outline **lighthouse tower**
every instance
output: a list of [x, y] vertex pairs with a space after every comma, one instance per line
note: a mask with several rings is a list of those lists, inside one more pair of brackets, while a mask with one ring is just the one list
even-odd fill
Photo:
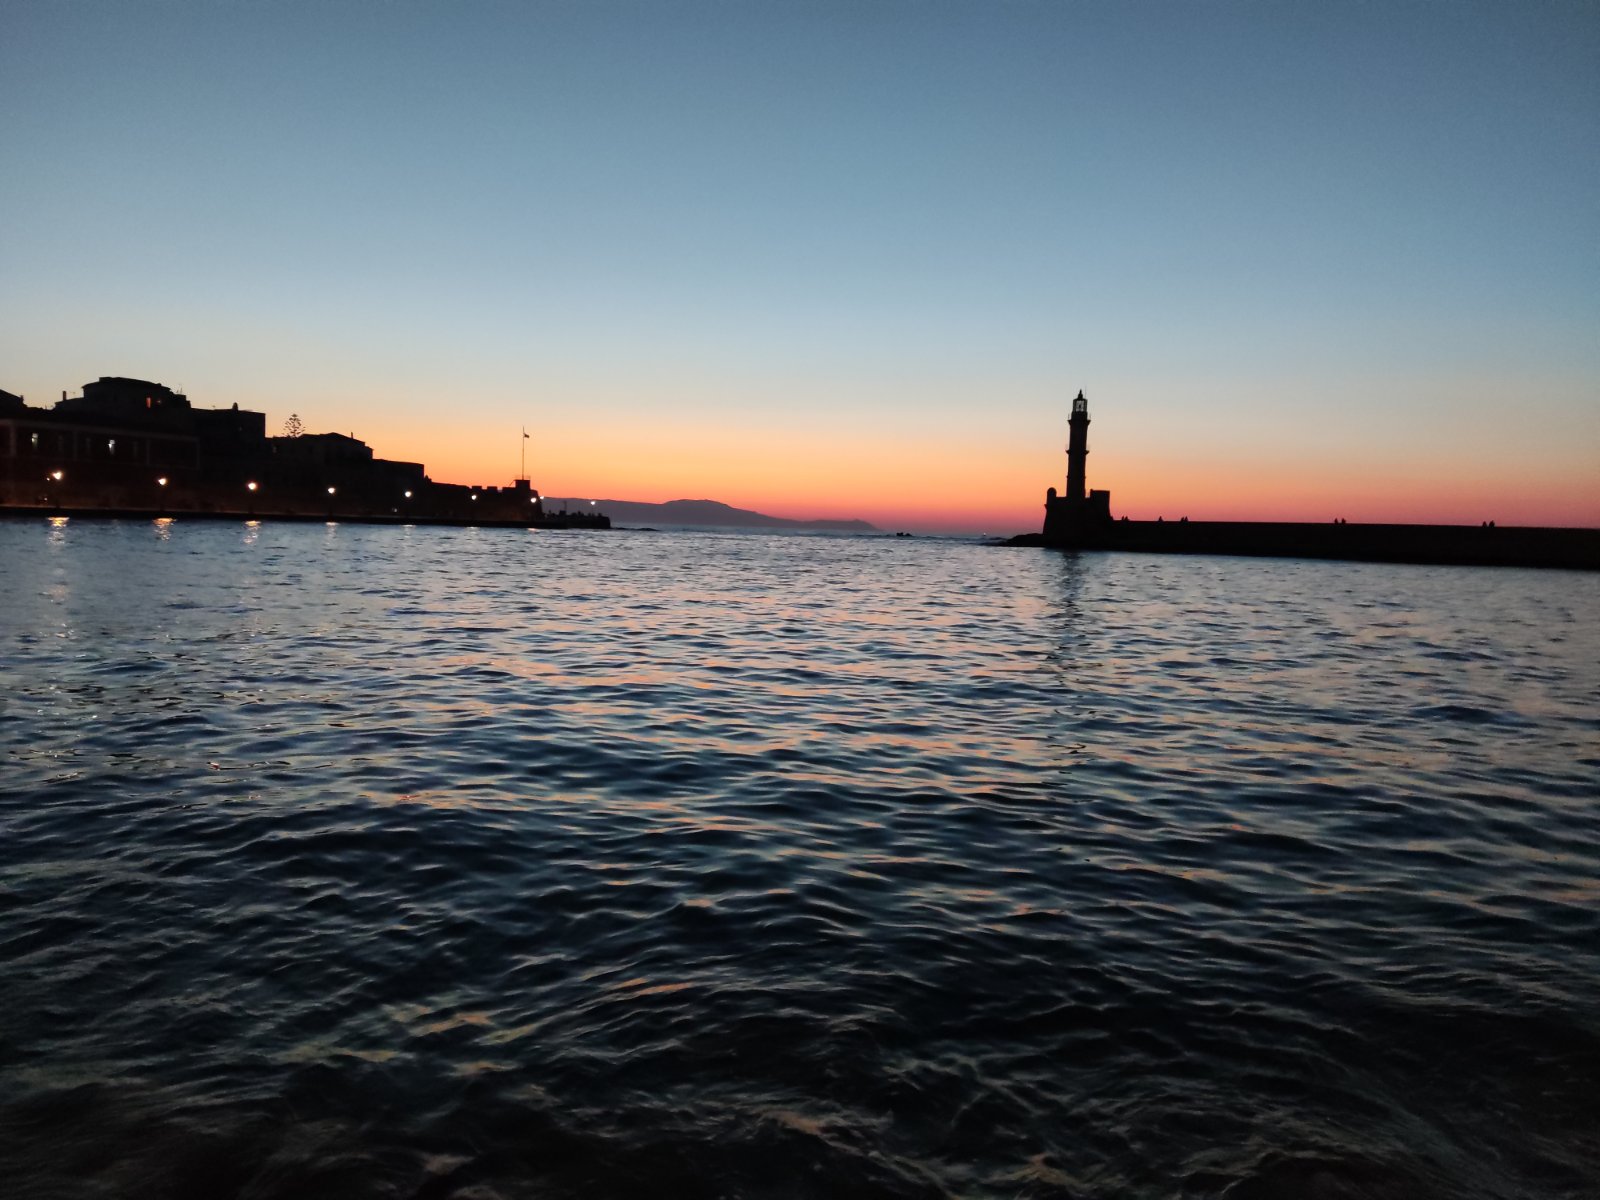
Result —
[[1069, 425], [1070, 435], [1067, 449], [1068, 465], [1065, 497], [1069, 503], [1081, 505], [1087, 498], [1086, 482], [1087, 432], [1090, 421], [1088, 414], [1086, 397], [1081, 389], [1073, 401]]
[[1086, 397], [1081, 389], [1073, 401], [1069, 421], [1068, 464], [1065, 494], [1058, 496], [1054, 487], [1047, 491], [1043, 538], [1047, 544], [1061, 546], [1086, 546], [1094, 544], [1097, 530], [1110, 523], [1109, 490], [1088, 491], [1086, 483], [1087, 434], [1090, 421]]

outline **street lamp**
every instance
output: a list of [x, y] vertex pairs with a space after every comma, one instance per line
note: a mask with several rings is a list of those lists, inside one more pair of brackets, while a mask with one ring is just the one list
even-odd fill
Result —
[[156, 483], [161, 487], [166, 487], [168, 483], [168, 477], [162, 476], [157, 478]]
[[245, 485], [249, 491], [253, 493], [258, 489], [258, 484], [254, 481], [250, 481]]
[[64, 472], [58, 469], [52, 472], [51, 471], [49, 478], [59, 484], [64, 478]]

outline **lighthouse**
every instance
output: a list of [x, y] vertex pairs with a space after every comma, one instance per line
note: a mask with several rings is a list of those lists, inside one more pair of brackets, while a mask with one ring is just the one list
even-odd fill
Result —
[[1087, 438], [1090, 421], [1086, 396], [1081, 388], [1071, 404], [1067, 453], [1068, 462], [1065, 493], [1058, 496], [1055, 488], [1048, 489], [1043, 534], [1046, 544], [1065, 546], [1094, 544], [1095, 532], [1111, 522], [1108, 490], [1087, 490], [1086, 462], [1088, 451]]
[[1067, 449], [1068, 465], [1065, 497], [1069, 503], [1080, 505], [1086, 500], [1086, 478], [1087, 432], [1090, 422], [1085, 395], [1081, 389], [1073, 401], [1069, 423], [1070, 436]]

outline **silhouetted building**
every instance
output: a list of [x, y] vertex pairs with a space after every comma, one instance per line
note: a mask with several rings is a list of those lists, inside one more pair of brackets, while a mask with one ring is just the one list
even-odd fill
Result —
[[66, 398], [49, 410], [30, 407], [21, 401], [0, 403], [0, 503], [60, 503], [65, 495], [110, 504], [124, 502], [129, 490], [150, 490], [162, 486], [152, 481], [194, 471], [201, 459], [188, 399], [158, 384], [122, 378], [104, 378], [85, 387], [83, 397]]
[[230, 484], [266, 455], [265, 414], [238, 409], [194, 409], [186, 396], [160, 383], [124, 377], [103, 377], [83, 387], [81, 396], [64, 396], [50, 410], [0, 403], [0, 503], [126, 507], [196, 505], [206, 490]]
[[335, 507], [348, 512], [397, 515], [431, 511], [433, 491], [439, 486], [428, 481], [423, 464], [377, 459], [369, 445], [355, 437], [334, 433], [268, 437], [268, 459], [259, 471], [264, 485], [275, 495], [310, 496], [317, 505], [326, 506], [332, 496]]
[[1069, 423], [1068, 464], [1065, 495], [1058, 495], [1054, 487], [1047, 490], [1043, 539], [1050, 544], [1062, 544], [1081, 539], [1087, 532], [1111, 523], [1108, 490], [1086, 490], [1087, 431], [1090, 423], [1086, 397], [1081, 389], [1073, 401]]
[[72, 417], [133, 419], [188, 426], [191, 407], [187, 397], [159, 383], [123, 377], [102, 377], [96, 381], [83, 386], [81, 396], [68, 398], [65, 394], [54, 410]]
[[559, 518], [545, 515], [541, 497], [524, 478], [505, 488], [438, 484], [428, 479], [423, 464], [380, 459], [361, 439], [336, 433], [267, 437], [264, 413], [232, 407], [213, 409], [193, 408], [186, 396], [159, 383], [123, 377], [103, 377], [47, 410], [29, 407], [20, 396], [0, 390], [0, 507], [111, 512], [204, 513], [317, 518], [328, 517], [473, 523], [556, 524], [577, 527], [609, 527], [604, 515], [591, 513]]
[[366, 443], [353, 437], [334, 433], [274, 437], [270, 439], [273, 455], [281, 459], [325, 466], [340, 464], [369, 463], [374, 460], [373, 451]]
[[209, 455], [224, 455], [236, 457], [246, 455], [260, 456], [266, 452], [265, 414], [257, 411], [241, 410], [235, 403], [230, 409], [192, 409], [193, 428], [203, 450]]

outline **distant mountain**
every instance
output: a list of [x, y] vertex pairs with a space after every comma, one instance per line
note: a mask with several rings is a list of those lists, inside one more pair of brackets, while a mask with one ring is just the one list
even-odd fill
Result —
[[[616, 524], [656, 524], [729, 527], [806, 529], [851, 532], [877, 532], [876, 527], [862, 520], [799, 520], [776, 517], [749, 510], [739, 509], [717, 501], [682, 499], [661, 503], [653, 503], [600, 499], [592, 505], [596, 511], [606, 514]], [[590, 500], [544, 497], [546, 511], [558, 511], [564, 506], [576, 509], [590, 507]]]

